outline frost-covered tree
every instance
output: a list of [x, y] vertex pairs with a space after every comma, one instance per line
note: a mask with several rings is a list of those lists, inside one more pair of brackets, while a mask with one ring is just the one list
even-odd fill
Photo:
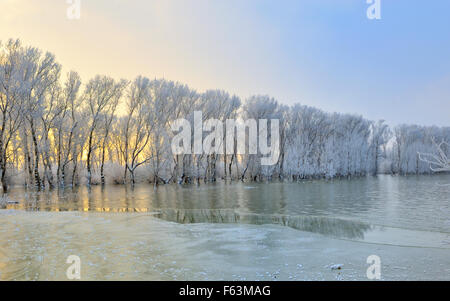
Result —
[[148, 162], [148, 158], [144, 158], [144, 151], [150, 142], [150, 138], [152, 125], [150, 116], [154, 113], [151, 106], [150, 87], [150, 79], [139, 76], [130, 86], [127, 97], [126, 106], [126, 110], [127, 114], [119, 120], [117, 136], [121, 155], [125, 166], [124, 173], [124, 182], [127, 182], [127, 173], [129, 172], [131, 176], [131, 183], [135, 185], [135, 170], [140, 166]]
[[[374, 122], [357, 115], [325, 112], [319, 109], [298, 104], [290, 106], [280, 104], [273, 97], [257, 95], [248, 97], [245, 101], [222, 90], [210, 90], [200, 93], [183, 84], [163, 79], [150, 79], [140, 76], [129, 84], [126, 80], [115, 80], [107, 76], [96, 76], [84, 85], [76, 72], [69, 72], [63, 83], [60, 76], [61, 68], [53, 55], [32, 47], [24, 47], [18, 40], [11, 40], [4, 44], [0, 43], [0, 179], [3, 192], [7, 192], [9, 184], [14, 181], [30, 188], [39, 189], [79, 185], [84, 178], [88, 185], [97, 184], [105, 185], [110, 177], [111, 168], [121, 171], [113, 176], [114, 183], [133, 183], [148, 181], [154, 185], [170, 183], [184, 184], [216, 181], [221, 178], [227, 180], [260, 181], [277, 178], [294, 180], [318, 178], [350, 177], [381, 173], [418, 174], [434, 171], [448, 171], [448, 143], [450, 136], [450, 127], [426, 127], [415, 125], [400, 125], [391, 129], [383, 120]], [[186, 154], [172, 154], [171, 143], [176, 134], [171, 129], [178, 118], [186, 118], [191, 126], [191, 151]], [[272, 146], [271, 133], [272, 118], [279, 127], [279, 142], [276, 162], [271, 167], [260, 164], [264, 156], [260, 146]], [[213, 124], [203, 125], [201, 140], [212, 145], [210, 153], [196, 153], [194, 148], [195, 116], [196, 111], [201, 111], [202, 121], [213, 120]], [[240, 153], [235, 124], [226, 125], [228, 119], [245, 121], [245, 153]], [[223, 137], [214, 136], [214, 127], [222, 124]], [[260, 135], [266, 125], [259, 120], [267, 120], [267, 135]], [[256, 147], [256, 152], [249, 151]]]
[[44, 161], [43, 153], [48, 152], [48, 145], [46, 141], [50, 125], [48, 122], [52, 122], [50, 115], [53, 113], [53, 104], [58, 96], [59, 90], [58, 83], [60, 75], [61, 66], [56, 61], [54, 55], [48, 52], [44, 54], [37, 48], [27, 47], [23, 56], [23, 66], [24, 70], [22, 74], [21, 82], [24, 100], [22, 108], [22, 113], [26, 122], [25, 124], [29, 131], [31, 137], [34, 160], [32, 160], [33, 166], [34, 186], [38, 189], [45, 187], [45, 176], [43, 177], [40, 170], [40, 163]]
[[386, 124], [384, 120], [380, 120], [372, 124], [371, 129], [371, 147], [373, 151], [373, 174], [378, 174], [380, 157], [386, 158], [386, 149], [384, 148], [391, 138], [392, 134], [390, 130], [388, 125]]
[[442, 142], [436, 144], [435, 139], [431, 139], [435, 148], [435, 153], [419, 153], [419, 159], [425, 163], [429, 164], [430, 168], [433, 172], [443, 172], [450, 171], [450, 160], [447, 154], [450, 149], [450, 144], [445, 141], [440, 141]]
[[7, 172], [8, 166], [11, 162], [11, 158], [10, 145], [15, 138], [18, 131], [22, 124], [23, 118], [21, 110], [23, 106], [25, 92], [22, 86], [22, 80], [24, 76], [24, 50], [19, 40], [10, 40], [4, 45], [0, 42], [0, 178], [4, 194], [8, 191], [8, 187]]
[[79, 108], [81, 103], [81, 99], [78, 94], [81, 86], [81, 80], [78, 74], [72, 71], [68, 73], [67, 77], [58, 106], [61, 112], [56, 120], [55, 124], [54, 140], [56, 144], [56, 148], [57, 180], [58, 184], [63, 188], [66, 184], [66, 174], [69, 163], [72, 163], [75, 167], [77, 159], [74, 155], [74, 150], [77, 146], [77, 129], [80, 128], [79, 117]]
[[438, 152], [435, 144], [432, 140], [439, 141], [450, 141], [450, 127], [426, 127], [414, 125], [401, 125], [394, 128], [394, 140], [393, 145], [389, 151], [389, 155], [391, 162], [391, 168], [392, 172], [402, 174], [415, 174], [428, 173], [431, 171], [428, 163], [420, 159], [420, 154], [434, 154]]
[[102, 125], [104, 125], [105, 120], [108, 120], [109, 116], [114, 113], [117, 107], [117, 104], [127, 84], [125, 80], [116, 81], [110, 77], [98, 75], [87, 83], [84, 93], [84, 98], [87, 114], [89, 117], [89, 122], [87, 146], [86, 152], [87, 152], [86, 158], [87, 178], [88, 186], [92, 185], [92, 169], [93, 163], [92, 159], [95, 151], [99, 148], [104, 149], [104, 142], [107, 138], [109, 134], [109, 130], [101, 129]]

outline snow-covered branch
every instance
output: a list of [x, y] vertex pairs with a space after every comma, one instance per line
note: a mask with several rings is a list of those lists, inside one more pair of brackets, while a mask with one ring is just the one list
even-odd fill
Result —
[[441, 172], [450, 171], [450, 161], [445, 151], [444, 152], [444, 147], [450, 150], [450, 144], [443, 140], [439, 143], [436, 143], [433, 137], [432, 142], [437, 153], [418, 153], [420, 160], [429, 164], [430, 168], [433, 172]]

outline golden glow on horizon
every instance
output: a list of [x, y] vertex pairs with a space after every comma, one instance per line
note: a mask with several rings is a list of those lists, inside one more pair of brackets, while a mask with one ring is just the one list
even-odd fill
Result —
[[141, 74], [150, 78], [164, 78], [189, 84], [194, 88], [204, 89], [217, 87], [208, 77], [199, 76], [193, 67], [195, 63], [188, 53], [176, 44], [178, 38], [171, 41], [166, 40], [165, 31], [174, 31], [173, 25], [163, 17], [170, 11], [170, 7], [163, 1], [151, 1], [146, 4], [138, 4], [150, 12], [149, 18], [158, 24], [150, 28], [150, 24], [144, 23], [142, 29], [133, 25], [132, 15], [124, 14], [123, 19], [115, 17], [110, 14], [114, 6], [123, 5], [122, 1], [109, 1], [105, 3], [98, 1], [97, 5], [87, 3], [82, 0], [82, 12], [80, 20], [68, 20], [66, 14], [68, 6], [65, 1], [43, 0], [30, 2], [25, 0], [0, 0], [0, 40], [5, 41], [10, 38], [20, 38], [24, 45], [38, 47], [44, 51], [49, 51], [55, 54], [59, 63], [63, 66], [63, 77], [69, 70], [75, 70], [80, 74], [84, 83], [97, 74], [103, 74], [111, 76], [116, 79], [123, 78], [130, 80]]
[[[68, 3], [64, 0], [0, 0], [0, 41], [19, 37], [24, 44], [54, 53], [63, 67], [63, 75], [71, 70], [78, 71], [84, 83], [97, 74], [132, 80], [140, 74], [151, 79], [162, 78], [183, 83], [200, 92], [210, 89], [223, 89], [244, 99], [252, 95], [270, 95], [286, 105], [298, 102], [330, 112], [354, 113], [363, 115], [372, 120], [385, 119], [390, 124], [411, 123], [447, 125], [449, 75], [445, 66], [449, 63], [446, 54], [449, 42], [445, 29], [449, 19], [444, 16], [445, 9], [434, 11], [443, 0], [431, 5], [423, 4], [405, 7], [396, 3], [391, 5], [392, 14], [397, 14], [398, 19], [385, 19], [373, 28], [374, 23], [366, 22], [366, 7], [362, 7], [361, 14], [364, 21], [358, 19], [358, 0], [338, 4], [334, 1], [286, 1], [286, 5], [278, 5], [275, 1], [147, 0], [81, 0], [81, 20], [67, 20]], [[416, 22], [407, 15], [422, 12], [437, 16], [424, 22]], [[374, 47], [373, 52], [366, 52], [370, 44]], [[423, 40], [428, 41], [422, 50]]]

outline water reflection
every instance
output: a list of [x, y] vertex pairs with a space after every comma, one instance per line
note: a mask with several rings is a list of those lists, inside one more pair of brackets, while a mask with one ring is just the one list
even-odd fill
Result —
[[[352, 221], [356, 224], [355, 228], [365, 229], [362, 225], [376, 225], [430, 231], [450, 232], [450, 186], [440, 183], [450, 183], [450, 175], [436, 175], [434, 176], [421, 176], [401, 177], [385, 176], [362, 178], [350, 180], [316, 181], [307, 181], [298, 183], [218, 183], [199, 186], [183, 186], [173, 185], [161, 186], [156, 190], [150, 185], [139, 185], [134, 188], [123, 186], [94, 187], [90, 190], [84, 188], [59, 190], [36, 193], [17, 188], [11, 190], [9, 197], [19, 204], [7, 204], [7, 209], [20, 209], [28, 211], [49, 211], [137, 212], [152, 212], [164, 209], [185, 210], [206, 210], [205, 217], [199, 222], [205, 222], [214, 217], [215, 212], [233, 212], [223, 218], [231, 218], [238, 211], [240, 218], [254, 216], [274, 217], [279, 224], [286, 224], [280, 216], [289, 217], [286, 221], [295, 227], [296, 216], [308, 217], [316, 221], [315, 229], [327, 228], [321, 220], [327, 220], [326, 224], [336, 220]], [[324, 232], [329, 230], [318, 230]]]
[[364, 239], [364, 232], [372, 229], [369, 224], [327, 217], [311, 216], [296, 216], [272, 214], [258, 214], [240, 213], [230, 209], [226, 210], [222, 209], [213, 210], [209, 209], [163, 209], [156, 216], [165, 220], [184, 224], [189, 223], [217, 223], [224, 224], [233, 223], [261, 225], [271, 224], [284, 226], [303, 231], [318, 233], [341, 238], [360, 239]]

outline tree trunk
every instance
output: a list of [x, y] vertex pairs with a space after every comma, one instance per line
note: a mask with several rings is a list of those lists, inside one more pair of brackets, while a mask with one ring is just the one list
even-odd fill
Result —
[[101, 171], [101, 185], [104, 186], [105, 184], [104, 166], [105, 160], [105, 146], [103, 145], [102, 155], [100, 171]]
[[39, 173], [39, 155], [40, 157], [37, 140], [33, 124], [31, 124], [32, 137], [34, 148], [35, 157], [34, 170], [34, 176], [35, 186], [39, 192], [40, 189], [41, 191], [41, 181]]
[[61, 169], [61, 172], [60, 185], [63, 189], [65, 185], [65, 167], [64, 165]]
[[131, 181], [132, 186], [136, 185], [135, 184], [135, 175], [134, 171], [135, 171], [133, 168], [131, 171], [130, 169]]
[[76, 184], [75, 181], [75, 180], [77, 176], [77, 162], [78, 162], [77, 158], [75, 158], [74, 165], [72, 173], [72, 178], [71, 180], [72, 184], [71, 182], [72, 187], [77, 186], [78, 184], [78, 180]]
[[91, 186], [92, 175], [91, 166], [92, 147], [93, 133], [93, 131], [91, 130], [89, 138], [88, 146], [87, 163], [88, 182], [88, 186]]
[[5, 156], [3, 156], [3, 151], [0, 159], [1, 173], [1, 180], [3, 192], [3, 194], [6, 194], [8, 191], [8, 187], [6, 179], [6, 165]]

